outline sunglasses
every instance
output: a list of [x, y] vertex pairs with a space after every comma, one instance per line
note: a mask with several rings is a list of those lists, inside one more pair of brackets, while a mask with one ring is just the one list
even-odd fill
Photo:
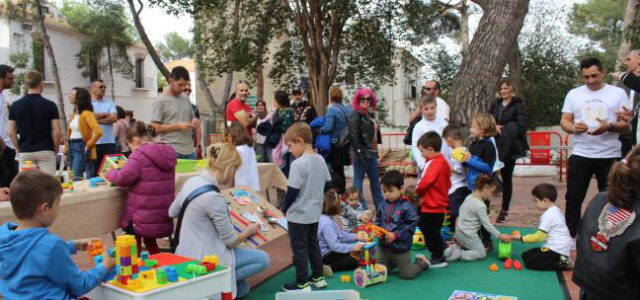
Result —
[[360, 101], [364, 101], [369, 102], [371, 101], [371, 97], [362, 97], [361, 96]]
[[584, 79], [594, 78], [594, 79], [598, 77], [600, 75], [598, 74], [594, 74], [590, 75], [586, 75], [582, 76], [584, 77]]
[[100, 89], [106, 89], [106, 86], [104, 85], [99, 86]]
[[190, 89], [185, 89], [184, 92], [189, 92], [189, 93], [193, 91]]

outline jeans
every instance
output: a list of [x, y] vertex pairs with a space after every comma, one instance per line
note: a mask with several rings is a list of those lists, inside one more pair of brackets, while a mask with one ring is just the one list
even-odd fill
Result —
[[264, 163], [268, 162], [272, 162], [272, 151], [273, 149], [269, 147], [264, 144], [260, 144], [256, 143], [255, 146], [256, 155], [259, 156], [258, 161]]
[[263, 271], [270, 265], [270, 258], [266, 252], [256, 249], [240, 248], [238, 247], [233, 249], [236, 261], [235, 266], [236, 283], [237, 289], [236, 298], [242, 297], [248, 294], [250, 290], [250, 287], [247, 278]]
[[372, 195], [374, 204], [376, 208], [380, 207], [384, 200], [380, 186], [378, 162], [376, 158], [362, 159], [354, 158], [353, 162], [354, 174], [354, 185], [360, 192], [360, 201], [365, 209], [367, 206], [363, 196], [363, 182], [365, 173], [368, 175], [370, 183], [370, 188]]
[[109, 143], [105, 144], [96, 144], [97, 159], [91, 165], [91, 173], [88, 169], [86, 174], [89, 174], [88, 178], [90, 178], [98, 176], [99, 169], [105, 155], [117, 154], [116, 146], [115, 143]]
[[304, 224], [289, 222], [288, 224], [290, 240], [293, 256], [293, 262], [296, 272], [296, 283], [299, 285], [306, 283], [309, 279], [308, 274], [308, 265], [311, 264], [312, 274], [312, 278], [317, 278], [323, 276], [322, 267], [322, 260], [317, 231], [318, 233], [318, 223]]
[[55, 176], [56, 172], [56, 155], [54, 151], [39, 151], [35, 152], [24, 152], [20, 153], [20, 168], [26, 167], [26, 161], [33, 161], [33, 166], [37, 166], [39, 170], [43, 172], [52, 176]]
[[195, 153], [196, 152], [192, 152], [192, 153], [185, 155], [181, 154], [177, 154], [177, 159], [181, 159], [196, 160], [197, 158], [197, 157]]
[[581, 208], [593, 175], [596, 176], [599, 193], [605, 191], [607, 187], [607, 176], [615, 158], [589, 158], [576, 155], [571, 155], [568, 164], [568, 172], [565, 215], [567, 226], [572, 237], [575, 237], [581, 217]]
[[85, 171], [85, 167], [87, 162], [88, 154], [85, 150], [86, 144], [83, 140], [69, 140], [69, 166], [73, 172], [73, 180], [75, 181], [83, 179], [83, 175]]

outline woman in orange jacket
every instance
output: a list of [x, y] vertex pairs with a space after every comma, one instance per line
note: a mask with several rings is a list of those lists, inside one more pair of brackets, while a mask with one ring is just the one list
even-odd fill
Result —
[[85, 171], [89, 174], [93, 174], [92, 169], [97, 167], [97, 163], [93, 162], [97, 159], [95, 144], [102, 135], [102, 131], [93, 113], [93, 109], [89, 92], [85, 88], [74, 87], [69, 94], [70, 103], [74, 106], [67, 129], [67, 142], [65, 151], [68, 155], [69, 161], [69, 166], [73, 172], [73, 180], [81, 180]]

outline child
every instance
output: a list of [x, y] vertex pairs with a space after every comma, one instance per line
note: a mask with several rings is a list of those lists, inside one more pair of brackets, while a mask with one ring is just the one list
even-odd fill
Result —
[[[497, 151], [494, 143], [491, 138], [497, 134], [497, 128], [495, 120], [490, 114], [484, 113], [480, 113], [473, 118], [470, 130], [474, 141], [469, 147], [469, 151], [464, 159], [464, 164], [468, 169], [467, 181], [468, 189], [472, 192], [477, 177], [481, 174], [487, 174], [492, 175], [494, 171], [494, 167], [497, 156]], [[493, 247], [490, 234], [483, 228], [481, 228], [481, 236], [487, 250], [491, 251]], [[489, 201], [486, 199], [485, 204], [487, 208], [487, 214], [489, 214]]]
[[138, 257], [141, 253], [141, 245], [142, 239], [150, 254], [161, 253], [155, 238], [167, 237], [173, 233], [173, 221], [167, 214], [175, 195], [175, 179], [176, 153], [172, 146], [162, 143], [155, 143], [156, 132], [153, 126], [147, 126], [142, 122], [138, 121], [127, 131], [127, 142], [132, 153], [121, 170], [111, 170], [107, 172], [105, 178], [112, 183], [119, 186], [128, 187], [126, 206], [121, 222], [121, 226], [127, 233], [135, 235], [138, 249]]
[[414, 230], [418, 222], [418, 217], [413, 206], [407, 199], [402, 196], [404, 179], [401, 173], [397, 171], [391, 171], [384, 173], [381, 179], [382, 188], [386, 200], [377, 211], [376, 224], [391, 233], [379, 240], [380, 249], [377, 260], [381, 264], [387, 266], [389, 271], [397, 266], [400, 278], [405, 279], [413, 279], [421, 272], [428, 269], [430, 265], [429, 262], [424, 255], [416, 255], [415, 261], [411, 264], [411, 247], [413, 240]]
[[462, 133], [458, 127], [453, 125], [448, 125], [443, 131], [443, 138], [447, 145], [447, 152], [444, 154], [451, 167], [451, 183], [452, 185], [448, 192], [452, 228], [455, 233], [455, 226], [459, 213], [459, 209], [465, 198], [471, 193], [467, 186], [467, 180], [465, 170], [461, 162], [452, 157], [452, 150], [458, 148], [463, 147]]
[[7, 299], [73, 299], [89, 292], [99, 284], [109, 269], [115, 266], [114, 260], [104, 253], [102, 264], [86, 271], [79, 271], [70, 257], [78, 250], [86, 250], [87, 240], [64, 241], [47, 230], [57, 218], [62, 192], [60, 184], [54, 177], [38, 171], [32, 170], [19, 173], [10, 186], [10, 199], [13, 212], [18, 220], [17, 224], [7, 222], [0, 227], [0, 294]]
[[465, 200], [460, 208], [459, 215], [455, 237], [457, 244], [453, 244], [445, 251], [445, 255], [448, 261], [454, 261], [459, 259], [465, 261], [470, 261], [482, 259], [486, 256], [486, 250], [478, 234], [478, 230], [483, 227], [494, 236], [505, 242], [510, 240], [510, 236], [500, 233], [490, 222], [485, 203], [493, 194], [498, 185], [491, 175], [481, 174], [477, 178], [473, 192]]
[[422, 118], [415, 126], [412, 133], [412, 147], [411, 151], [412, 159], [418, 168], [418, 177], [420, 177], [425, 166], [425, 160], [422, 156], [417, 143], [420, 137], [426, 132], [433, 131], [440, 135], [442, 134], [443, 130], [447, 125], [445, 121], [436, 118], [436, 98], [432, 95], [425, 95], [420, 99], [419, 104], [422, 114]]
[[[318, 229], [318, 238], [322, 256], [323, 270], [323, 275], [327, 277], [332, 277], [334, 271], [354, 270], [358, 265], [358, 261], [351, 256], [349, 252], [362, 251], [364, 244], [358, 243], [354, 244], [357, 240], [356, 234], [343, 230], [339, 229], [334, 219], [340, 212], [340, 202], [338, 194], [332, 190], [328, 190], [324, 196], [322, 215], [319, 220]], [[355, 198], [358, 202], [360, 198]]]
[[236, 148], [242, 158], [242, 163], [235, 176], [235, 186], [248, 186], [258, 193], [260, 190], [260, 180], [258, 171], [256, 154], [253, 145], [253, 141], [244, 127], [235, 121], [227, 130], [228, 130], [231, 142]]
[[442, 144], [442, 139], [438, 133], [432, 131], [424, 134], [417, 140], [417, 144], [426, 162], [423, 174], [416, 191], [421, 198], [421, 210], [419, 224], [420, 229], [424, 235], [427, 247], [431, 253], [431, 258], [430, 263], [432, 268], [443, 268], [447, 266], [447, 262], [443, 256], [445, 245], [442, 239], [441, 232], [441, 228], [444, 220], [444, 216], [448, 206], [448, 192], [451, 186], [450, 172], [450, 167], [446, 160], [440, 152]]
[[342, 229], [347, 232], [354, 232], [358, 226], [358, 221], [367, 222], [371, 222], [372, 218], [371, 212], [363, 207], [360, 201], [360, 192], [356, 187], [352, 186], [345, 190], [344, 201], [341, 201], [340, 217], [342, 225]]
[[[288, 186], [282, 211], [286, 214], [296, 274], [296, 282], [283, 285], [282, 289], [286, 291], [299, 290], [310, 291], [309, 282], [317, 288], [325, 288], [327, 284], [322, 274], [322, 259], [318, 239], [318, 224], [322, 210], [323, 193], [331, 188], [331, 179], [329, 171], [324, 159], [312, 149], [312, 133], [310, 128], [304, 121], [292, 124], [284, 135], [284, 141], [290, 151], [296, 158], [291, 165]], [[308, 278], [308, 262], [312, 269], [312, 277]]]
[[570, 258], [570, 250], [572, 242], [563, 214], [559, 207], [555, 205], [557, 194], [557, 190], [553, 185], [547, 184], [540, 184], [533, 188], [532, 193], [536, 208], [544, 211], [540, 219], [540, 223], [536, 233], [524, 236], [515, 235], [511, 237], [524, 243], [533, 243], [545, 241], [541, 248], [534, 248], [522, 253], [522, 258], [524, 263], [527, 268], [535, 270], [567, 270], [573, 268], [573, 262]]

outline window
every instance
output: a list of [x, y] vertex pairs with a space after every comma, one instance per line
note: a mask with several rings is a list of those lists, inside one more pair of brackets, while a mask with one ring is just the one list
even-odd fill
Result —
[[35, 39], [32, 42], [32, 50], [33, 64], [33, 68], [43, 74], [43, 80], [46, 80], [45, 65], [45, 54], [44, 43], [41, 41], [43, 40]]
[[144, 58], [136, 58], [135, 65], [135, 87], [138, 88], [144, 88], [144, 62]]

